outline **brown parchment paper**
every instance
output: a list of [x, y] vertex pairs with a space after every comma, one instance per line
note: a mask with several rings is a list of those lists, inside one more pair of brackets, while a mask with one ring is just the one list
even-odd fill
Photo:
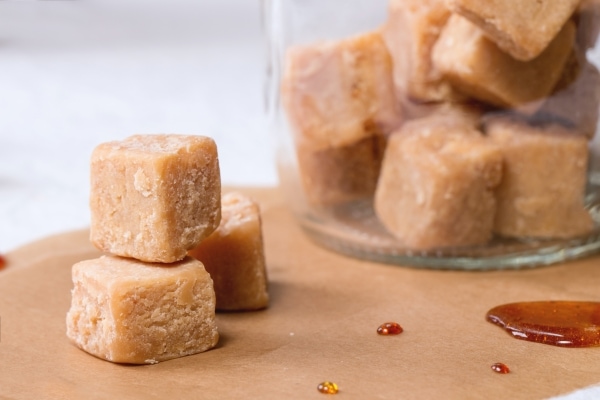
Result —
[[[148, 366], [130, 366], [114, 364], [95, 358], [71, 345], [65, 335], [65, 315], [70, 305], [70, 267], [77, 261], [100, 256], [87, 242], [88, 231], [73, 232], [48, 238], [24, 247], [8, 255], [19, 263], [0, 272], [0, 399], [324, 399], [315, 387], [324, 380], [334, 381], [341, 387], [336, 399], [538, 399], [547, 398], [600, 382], [600, 348], [566, 349], [517, 340], [484, 319], [487, 309], [506, 302], [549, 299], [600, 300], [600, 258], [594, 258], [531, 270], [483, 272], [436, 271], [377, 264], [348, 258], [317, 247], [298, 229], [275, 189], [245, 190], [261, 201], [270, 285], [271, 307], [261, 312], [218, 314], [217, 320], [221, 338], [218, 347], [208, 352]], [[385, 321], [396, 321], [405, 328], [400, 336], [386, 337], [376, 335], [376, 328]], [[489, 369], [494, 362], [505, 362], [512, 373], [502, 376]]]

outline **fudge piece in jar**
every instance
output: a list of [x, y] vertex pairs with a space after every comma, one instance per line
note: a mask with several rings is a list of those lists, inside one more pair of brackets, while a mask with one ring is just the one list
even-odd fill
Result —
[[282, 83], [282, 98], [287, 118], [296, 137], [297, 142], [315, 148], [333, 148], [350, 144], [375, 134], [384, 134], [395, 128], [401, 121], [400, 114], [401, 110], [396, 100], [392, 82], [392, 60], [379, 32], [372, 32], [342, 40], [295, 47], [289, 49], [285, 59], [284, 75]]
[[390, 137], [383, 163], [374, 203], [375, 212], [383, 225], [408, 248], [415, 250], [431, 250], [451, 247], [479, 245], [484, 244], [491, 239], [496, 203], [493, 191], [500, 181], [502, 174], [502, 157], [500, 151], [481, 134], [468, 119], [463, 122], [455, 118], [433, 116], [408, 122]]
[[295, 47], [288, 51], [282, 87], [282, 98], [287, 117], [295, 137], [298, 166], [307, 200], [312, 204], [322, 206], [371, 197], [376, 184], [385, 136], [401, 123], [401, 107], [396, 99], [392, 81], [392, 62], [388, 51], [379, 33], [374, 32], [338, 41]]
[[236, 192], [231, 192], [222, 197], [222, 216], [220, 227], [188, 253], [202, 262], [213, 280], [216, 297], [216, 310], [236, 311], [261, 309], [268, 306], [269, 298], [267, 288], [268, 284], [262, 230], [262, 223], [258, 204], [247, 196]]
[[491, 1], [473, 0], [447, 0], [448, 7], [468, 19], [482, 29], [489, 38], [497, 44], [499, 48], [516, 59], [524, 61], [532, 60], [537, 57], [546, 49], [575, 11], [581, 0], [495, 0]]
[[573, 22], [569, 21], [550, 44], [538, 57], [526, 62], [517, 60], [501, 50], [485, 36], [482, 30], [468, 20], [458, 15], [452, 15], [434, 48], [433, 59], [436, 66], [455, 87], [474, 98], [498, 107], [509, 108], [516, 108], [529, 113], [537, 110], [546, 96], [550, 94], [562, 75], [563, 69], [572, 53], [575, 31]]
[[72, 269], [73, 288], [71, 305], [66, 318], [68, 338], [81, 349], [99, 358], [118, 363], [139, 364], [151, 364], [208, 350], [216, 345], [219, 337], [215, 321], [215, 297], [212, 281], [201, 262], [190, 257], [171, 265], [145, 263], [137, 260], [111, 256], [104, 256], [98, 259], [83, 261], [74, 265]]
[[593, 222], [584, 204], [588, 157], [588, 139], [580, 133], [569, 129], [559, 124], [533, 125], [518, 117], [509, 115], [491, 116], [485, 123], [485, 130], [490, 139], [501, 149], [504, 159], [504, 176], [496, 191], [498, 205], [494, 229], [500, 235], [512, 237], [555, 238], [567, 238], [588, 233], [593, 227]]
[[374, 135], [346, 145], [321, 149], [316, 149], [299, 144], [296, 150], [299, 174], [306, 199], [313, 206], [325, 207], [370, 198], [374, 195], [387, 140], [385, 135]]
[[431, 51], [441, 32], [451, 14], [443, 0], [391, 0], [389, 4], [388, 18], [383, 29], [383, 36], [393, 60], [393, 69], [394, 83], [399, 97], [405, 97], [418, 102], [428, 102], [460, 99], [461, 97], [443, 77], [432, 62], [431, 57]]
[[135, 258], [143, 261], [171, 263], [183, 259], [187, 254], [187, 250], [192, 248], [216, 229], [220, 220], [221, 187], [217, 148], [213, 139], [202, 136], [170, 135], [135, 135], [124, 140], [104, 143], [94, 149], [91, 162], [91, 194], [90, 199], [91, 217], [90, 240], [99, 249], [117, 255]]

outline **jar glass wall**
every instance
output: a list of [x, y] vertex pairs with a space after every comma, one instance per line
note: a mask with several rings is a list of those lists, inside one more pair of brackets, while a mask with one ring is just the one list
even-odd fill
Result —
[[[487, 269], [544, 265], [588, 255], [600, 250], [599, 214], [600, 152], [596, 131], [600, 101], [600, 77], [596, 41], [600, 27], [600, 3], [593, 0], [573, 0], [542, 14], [523, 5], [520, 16], [531, 21], [527, 25], [511, 20], [511, 12], [482, 2], [431, 0], [264, 0], [265, 22], [269, 47], [267, 98], [270, 127], [277, 141], [279, 180], [289, 205], [303, 229], [320, 245], [348, 255], [393, 264], [438, 268]], [[541, 32], [532, 18], [537, 18], [549, 28]], [[521, 26], [534, 27], [526, 32]]]

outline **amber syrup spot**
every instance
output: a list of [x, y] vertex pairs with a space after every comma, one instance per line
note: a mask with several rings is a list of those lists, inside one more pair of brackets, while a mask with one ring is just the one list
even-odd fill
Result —
[[339, 390], [338, 385], [335, 383], [329, 381], [325, 381], [325, 382], [320, 383], [317, 388], [319, 392], [326, 394], [337, 394]]
[[378, 327], [376, 332], [380, 335], [397, 335], [403, 332], [403, 329], [398, 323], [394, 322], [386, 322]]
[[502, 363], [494, 363], [491, 367], [492, 370], [498, 373], [503, 374], [508, 374], [510, 371], [509, 367], [506, 364]]
[[7, 263], [5, 258], [1, 255], [0, 256], [0, 270], [4, 269], [5, 268]]
[[528, 341], [563, 347], [587, 347], [600, 346], [600, 302], [564, 301], [538, 301], [536, 302], [525, 302], [505, 304], [491, 309], [487, 314], [487, 320], [503, 328], [515, 338]]

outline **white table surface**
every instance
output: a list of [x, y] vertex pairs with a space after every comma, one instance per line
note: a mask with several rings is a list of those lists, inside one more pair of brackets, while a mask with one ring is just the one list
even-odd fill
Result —
[[[123, 138], [136, 133], [179, 133], [208, 135], [214, 138], [218, 145], [223, 185], [277, 185], [272, 139], [268, 133], [264, 110], [263, 79], [266, 65], [260, 19], [260, 0], [82, 0], [78, 1], [0, 1], [0, 254], [47, 235], [88, 226], [89, 157], [94, 147], [101, 142]], [[600, 399], [600, 387], [593, 387], [561, 397], [570, 400]]]

